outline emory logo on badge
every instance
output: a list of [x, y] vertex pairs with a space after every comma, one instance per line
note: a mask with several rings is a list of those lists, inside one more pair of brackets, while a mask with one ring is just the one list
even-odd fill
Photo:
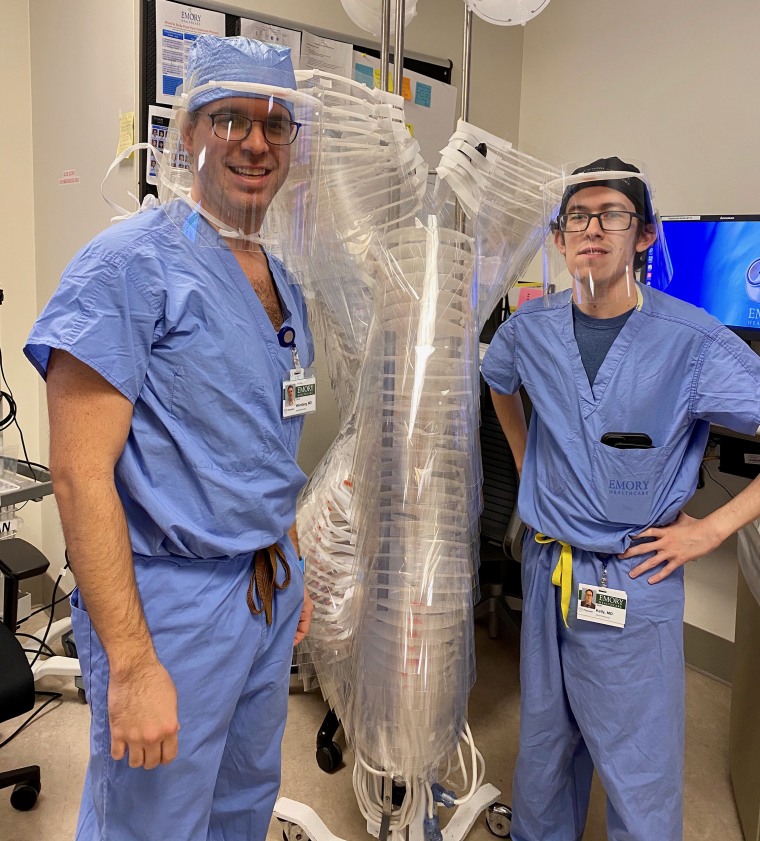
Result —
[[597, 593], [597, 603], [601, 606], [606, 606], [624, 610], [626, 607], [627, 600], [624, 598], [610, 596], [600, 592], [601, 593]]

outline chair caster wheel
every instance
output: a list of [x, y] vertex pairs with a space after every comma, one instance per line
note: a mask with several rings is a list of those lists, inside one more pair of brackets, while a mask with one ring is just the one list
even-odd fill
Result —
[[292, 822], [280, 820], [283, 826], [282, 835], [284, 841], [310, 841], [309, 837], [303, 828]]
[[486, 826], [490, 833], [498, 837], [504, 838], [508, 838], [510, 835], [512, 812], [511, 808], [505, 804], [495, 803], [488, 807], [486, 814]]
[[78, 688], [78, 697], [81, 703], [85, 704], [87, 703], [87, 699], [85, 690], [82, 688]]
[[10, 802], [13, 808], [19, 811], [29, 811], [35, 806], [40, 790], [41, 786], [22, 783], [15, 786], [10, 797]]
[[317, 764], [321, 770], [327, 773], [332, 773], [340, 767], [342, 762], [342, 750], [336, 742], [332, 742], [327, 745], [318, 746], [316, 753]]

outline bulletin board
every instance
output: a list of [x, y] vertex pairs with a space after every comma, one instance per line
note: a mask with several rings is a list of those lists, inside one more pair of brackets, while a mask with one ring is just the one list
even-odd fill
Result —
[[[380, 46], [371, 42], [357, 43], [351, 37], [266, 16], [247, 10], [234, 11], [235, 7], [212, 2], [202, 5], [181, 3], [174, 0], [142, 0], [141, 9], [140, 76], [140, 141], [153, 143], [162, 150], [168, 131], [175, 90], [182, 82], [187, 51], [193, 40], [201, 34], [242, 35], [291, 47], [295, 66], [301, 69], [318, 68], [348, 76], [371, 87], [379, 87]], [[401, 92], [405, 100], [405, 116], [408, 128], [420, 145], [421, 152], [431, 169], [438, 164], [439, 152], [447, 143], [455, 125], [458, 105], [457, 90], [451, 84], [452, 60], [408, 55], [404, 59], [403, 87]], [[155, 174], [150, 168], [148, 154], [141, 150], [139, 187], [141, 200], [147, 193], [155, 193]], [[175, 165], [189, 165], [181, 149]]]

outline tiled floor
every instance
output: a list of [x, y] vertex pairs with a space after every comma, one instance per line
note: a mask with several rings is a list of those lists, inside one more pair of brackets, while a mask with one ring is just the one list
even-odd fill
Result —
[[[71, 681], [49, 678], [50, 688], [61, 688], [65, 697], [0, 752], [0, 769], [34, 762], [42, 766], [43, 791], [33, 812], [16, 813], [8, 803], [8, 791], [0, 791], [0, 840], [5, 841], [69, 841], [73, 837], [87, 754], [88, 708], [80, 703]], [[687, 671], [687, 716], [685, 841], [743, 841], [728, 775], [728, 732], [730, 689], [698, 673]], [[490, 640], [484, 627], [477, 626], [478, 679], [470, 699], [470, 722], [477, 743], [486, 758], [486, 780], [501, 788], [504, 802], [509, 802], [509, 787], [516, 754], [519, 707], [516, 633], [507, 631], [499, 640]], [[334, 834], [351, 841], [368, 837], [353, 794], [349, 766], [330, 776], [319, 770], [314, 759], [314, 737], [326, 711], [319, 693], [291, 692], [289, 718], [283, 747], [284, 761], [281, 795], [312, 805]], [[605, 841], [603, 791], [596, 783], [584, 841]], [[471, 841], [493, 839], [480, 818], [470, 834]], [[274, 822], [269, 833], [270, 841], [281, 841], [281, 828]], [[0, 741], [11, 731], [13, 722], [0, 724]], [[183, 841], [179, 839], [154, 839], [158, 841]]]

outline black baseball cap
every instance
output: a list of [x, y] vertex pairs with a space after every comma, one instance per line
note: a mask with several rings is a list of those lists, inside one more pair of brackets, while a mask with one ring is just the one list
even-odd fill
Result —
[[[569, 186], [564, 192], [559, 212], [560, 215], [564, 213], [571, 197], [579, 191], [588, 187], [599, 186], [607, 187], [623, 193], [634, 205], [636, 212], [644, 216], [647, 223], [653, 220], [647, 193], [647, 188], [643, 180], [637, 177], [627, 178], [618, 177], [610, 179], [595, 179], [587, 181], [580, 181]], [[630, 172], [640, 174], [640, 170], [635, 166], [627, 163], [616, 157], [608, 157], [599, 159], [585, 166], [574, 169], [573, 176], [585, 173], [616, 172]]]

